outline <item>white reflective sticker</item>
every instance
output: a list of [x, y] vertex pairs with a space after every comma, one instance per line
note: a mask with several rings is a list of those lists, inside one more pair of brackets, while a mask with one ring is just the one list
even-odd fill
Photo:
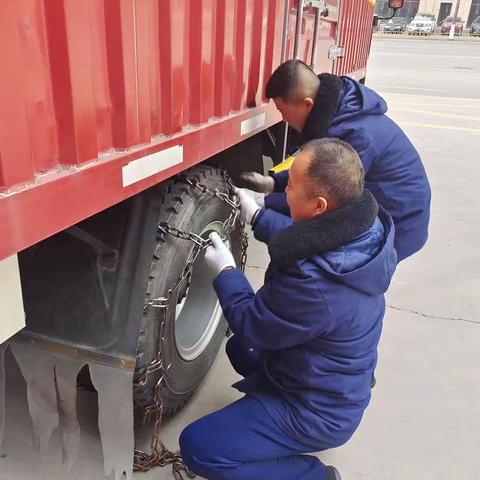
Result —
[[122, 173], [123, 187], [126, 187], [183, 162], [183, 145], [177, 145], [175, 146], [135, 160], [129, 163], [122, 168]]
[[261, 127], [265, 126], [266, 120], [266, 115], [267, 114], [263, 113], [248, 119], [241, 122], [241, 136], [245, 135]]
[[23, 305], [20, 277], [17, 255], [14, 255], [1, 261], [0, 262], [0, 343], [4, 342], [20, 330], [25, 327], [25, 317]]

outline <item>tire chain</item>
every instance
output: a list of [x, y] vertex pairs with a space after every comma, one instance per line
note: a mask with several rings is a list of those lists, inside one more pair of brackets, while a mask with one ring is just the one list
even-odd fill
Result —
[[[140, 424], [145, 425], [149, 420], [154, 419], [154, 429], [151, 442], [151, 454], [135, 449], [134, 454], [134, 471], [146, 472], [155, 466], [163, 467], [171, 464], [174, 480], [184, 480], [184, 474], [189, 478], [195, 478], [195, 474], [184, 464], [179, 450], [174, 452], [167, 449], [160, 439], [160, 429], [164, 410], [160, 394], [161, 387], [170, 366], [164, 367], [160, 350], [156, 357], [145, 370], [140, 379], [134, 383], [134, 389], [142, 389], [148, 382], [149, 377], [154, 373], [161, 372], [160, 377], [156, 384], [153, 403], [146, 408]], [[157, 308], [161, 310], [160, 338], [163, 343], [165, 339], [166, 312], [173, 295], [184, 281], [189, 278], [198, 255], [212, 244], [211, 240], [207, 240], [195, 233], [182, 231], [163, 222], [158, 225], [158, 230], [164, 235], [170, 235], [176, 238], [190, 241], [195, 245], [180, 275], [168, 291], [167, 296], [153, 299], [144, 305], [144, 312], [150, 308]], [[227, 173], [223, 171], [224, 179], [229, 188], [229, 193], [220, 192], [217, 188], [213, 190], [193, 178], [183, 175], [177, 176], [177, 181], [182, 182], [205, 194], [207, 193], [221, 200], [231, 208], [231, 212], [223, 224], [225, 235], [224, 239], [230, 235], [235, 228], [239, 219], [239, 203], [235, 193], [235, 187]], [[244, 271], [247, 257], [248, 237], [244, 230], [244, 224], [241, 224], [241, 261], [240, 270]]]

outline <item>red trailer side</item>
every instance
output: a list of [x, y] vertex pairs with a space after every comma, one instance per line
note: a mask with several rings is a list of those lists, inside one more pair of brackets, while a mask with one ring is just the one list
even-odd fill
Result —
[[363, 80], [366, 75], [366, 70], [372, 38], [372, 23], [375, 1], [369, 0], [342, 0], [340, 9], [338, 30], [337, 45], [343, 48], [343, 56], [337, 59], [334, 72], [338, 75], [347, 75], [358, 80]]
[[[0, 239], [0, 260], [83, 219], [147, 188], [215, 154], [279, 121], [279, 114], [263, 98], [265, 81], [280, 62], [283, 28], [284, 0], [205, 0], [190, 2], [185, 0], [97, 1], [58, 0], [46, 2], [21, 0], [0, 5], [0, 43], [3, 47], [3, 66], [0, 78], [0, 223], [7, 234]], [[163, 151], [167, 153], [135, 165], [135, 160]], [[180, 146], [180, 154], [172, 156], [169, 149]]]

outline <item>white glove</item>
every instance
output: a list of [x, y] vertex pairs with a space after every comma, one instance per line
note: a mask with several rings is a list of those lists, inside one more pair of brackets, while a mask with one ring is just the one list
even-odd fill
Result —
[[261, 208], [253, 197], [246, 192], [249, 192], [245, 189], [236, 189], [235, 193], [239, 196], [240, 202], [240, 213], [241, 221], [248, 224], [251, 224], [253, 219], [256, 214]]
[[259, 207], [264, 208], [265, 208], [265, 198], [266, 194], [264, 193], [257, 192], [249, 189], [243, 189], [247, 194], [253, 198]]
[[252, 190], [259, 192], [268, 194], [273, 192], [275, 188], [275, 182], [273, 178], [269, 176], [265, 176], [260, 174], [256, 172], [245, 172], [241, 174], [241, 178], [248, 186]]
[[236, 268], [236, 263], [234, 258], [228, 247], [225, 244], [216, 232], [212, 232], [209, 237], [213, 244], [206, 249], [205, 257], [205, 261], [208, 267], [217, 275], [222, 272], [225, 268], [230, 267]]

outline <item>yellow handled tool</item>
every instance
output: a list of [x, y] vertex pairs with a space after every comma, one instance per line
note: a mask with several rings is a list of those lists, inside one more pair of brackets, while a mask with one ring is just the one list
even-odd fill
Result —
[[269, 174], [271, 175], [279, 173], [283, 171], [289, 170], [292, 164], [295, 159], [295, 156], [291, 156], [287, 157], [284, 161], [269, 169]]

